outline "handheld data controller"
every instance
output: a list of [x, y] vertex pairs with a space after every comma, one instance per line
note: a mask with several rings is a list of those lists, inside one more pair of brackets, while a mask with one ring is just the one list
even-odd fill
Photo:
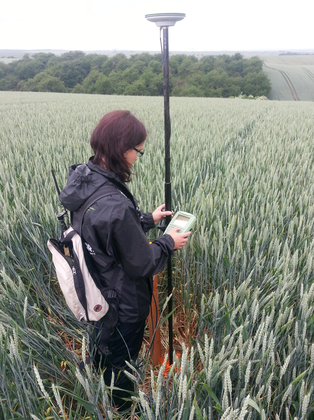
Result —
[[176, 227], [177, 227], [181, 230], [177, 231], [180, 233], [184, 233], [190, 231], [194, 226], [196, 222], [196, 217], [193, 215], [189, 213], [181, 211], [178, 211], [173, 217], [169, 224], [168, 225], [164, 233], [165, 234], [166, 234], [172, 229]]

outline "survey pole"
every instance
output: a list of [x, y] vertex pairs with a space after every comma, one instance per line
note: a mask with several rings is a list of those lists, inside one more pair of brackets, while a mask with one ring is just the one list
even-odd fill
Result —
[[[164, 82], [163, 86], [164, 104], [164, 116], [165, 162], [165, 211], [172, 211], [171, 192], [171, 181], [170, 162], [171, 158], [170, 153], [170, 146], [171, 128], [170, 113], [169, 92], [170, 94], [169, 73], [169, 50], [168, 27], [163, 27], [163, 48], [162, 52], [163, 58], [163, 76]], [[168, 314], [170, 314], [168, 321], [169, 343], [169, 364], [173, 364], [173, 331], [172, 302], [172, 297], [169, 298], [168, 305]], [[172, 258], [170, 254], [167, 263], [167, 276], [168, 278], [167, 287], [168, 297], [172, 294], [173, 285], [172, 284]], [[171, 220], [171, 216], [166, 216], [166, 225], [167, 227]]]
[[[163, 74], [163, 85], [164, 107], [164, 123], [165, 145], [165, 211], [172, 211], [171, 194], [170, 151], [171, 124], [170, 117], [170, 109], [169, 98], [170, 94], [169, 73], [169, 45], [168, 26], [174, 26], [176, 22], [184, 19], [185, 14], [181, 13], [160, 13], [147, 15], [144, 17], [150, 21], [155, 23], [163, 32], [162, 52]], [[170, 314], [168, 319], [169, 341], [169, 364], [173, 364], [173, 330], [172, 307], [172, 297], [169, 298], [168, 305], [168, 314]], [[173, 287], [172, 284], [172, 259], [170, 254], [167, 263], [167, 272], [168, 282], [167, 287], [168, 297], [172, 294]], [[166, 226], [171, 222], [171, 215], [166, 217]]]

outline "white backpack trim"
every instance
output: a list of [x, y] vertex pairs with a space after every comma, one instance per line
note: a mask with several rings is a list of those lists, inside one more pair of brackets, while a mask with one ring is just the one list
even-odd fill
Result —
[[[72, 253], [77, 256], [78, 266], [70, 256], [65, 255], [64, 244], [62, 248], [61, 242], [50, 238], [47, 243], [49, 249], [52, 254], [52, 258], [56, 271], [57, 278], [67, 303], [71, 311], [79, 321], [97, 321], [108, 313], [109, 305], [98, 288], [88, 270], [85, 260], [81, 237], [71, 227], [63, 233], [65, 239], [70, 232], [75, 232], [71, 239], [72, 247]], [[82, 304], [79, 299], [75, 283], [78, 277], [83, 279], [84, 284], [87, 309], [87, 314]]]

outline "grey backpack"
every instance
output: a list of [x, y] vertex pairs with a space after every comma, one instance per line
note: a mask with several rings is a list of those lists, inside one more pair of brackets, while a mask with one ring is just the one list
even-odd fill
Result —
[[83, 217], [88, 208], [94, 204], [98, 199], [120, 192], [114, 185], [100, 187], [94, 194], [93, 193], [79, 210], [75, 213], [71, 226], [67, 228], [64, 222], [63, 217], [66, 212], [61, 213], [57, 216], [63, 227], [60, 239], [50, 238], [47, 243], [49, 249], [52, 255], [52, 260], [60, 287], [68, 306], [76, 318], [80, 321], [98, 321], [106, 315], [106, 321], [114, 327], [117, 322], [118, 300], [116, 291], [114, 290], [116, 277], [113, 279], [109, 287], [102, 287], [95, 268], [91, 273], [92, 261], [87, 261], [90, 257], [82, 240], [81, 234]]

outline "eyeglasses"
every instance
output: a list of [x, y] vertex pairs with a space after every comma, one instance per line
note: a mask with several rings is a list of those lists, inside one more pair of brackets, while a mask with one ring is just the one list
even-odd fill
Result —
[[138, 150], [138, 149], [134, 147], [133, 149], [141, 156], [138, 157], [142, 157], [144, 155], [144, 151], [142, 150]]

